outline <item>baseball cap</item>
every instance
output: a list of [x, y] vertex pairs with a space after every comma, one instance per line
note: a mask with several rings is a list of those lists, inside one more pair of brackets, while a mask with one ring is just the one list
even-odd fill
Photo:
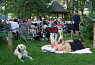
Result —
[[75, 12], [78, 13], [77, 9]]

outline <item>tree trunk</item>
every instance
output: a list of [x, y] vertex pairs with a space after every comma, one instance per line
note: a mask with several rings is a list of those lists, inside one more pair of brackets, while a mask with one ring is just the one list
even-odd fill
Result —
[[73, 10], [74, 12], [74, 0], [72, 0], [72, 15], [74, 15]]
[[23, 16], [23, 18], [26, 18], [25, 15], [26, 8], [24, 4]]
[[28, 15], [28, 19], [31, 19], [31, 12], [29, 12]]
[[21, 6], [21, 17], [23, 20], [23, 6]]
[[6, 20], [6, 14], [5, 12], [4, 23]]
[[81, 11], [81, 17], [80, 15], [81, 19], [80, 17], [82, 23], [83, 21], [82, 17], [83, 15], [83, 11]]
[[17, 20], [19, 17], [19, 12], [21, 11], [17, 10]]
[[[31, 19], [31, 3], [30, 3], [29, 7], [30, 6], [28, 17], [28, 19]], [[29, 1], [31, 2], [31, 0]]]
[[[5, 11], [7, 10], [6, 0], [5, 1]], [[5, 13], [4, 22], [6, 21], [6, 12]]]
[[84, 7], [83, 6], [83, 1], [81, 1], [81, 23], [82, 21], [83, 11]]

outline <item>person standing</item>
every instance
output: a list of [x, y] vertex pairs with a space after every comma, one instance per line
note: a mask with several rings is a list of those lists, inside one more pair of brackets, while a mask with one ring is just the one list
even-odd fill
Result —
[[75, 14], [75, 16], [74, 14], [72, 18], [73, 20], [71, 27], [71, 38], [72, 38], [74, 30], [78, 31], [77, 32], [77, 38], [79, 38], [79, 26], [80, 16], [78, 15], [78, 11], [76, 9]]

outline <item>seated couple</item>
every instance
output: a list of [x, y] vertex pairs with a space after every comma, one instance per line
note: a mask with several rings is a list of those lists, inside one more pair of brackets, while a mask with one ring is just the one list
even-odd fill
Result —
[[84, 38], [76, 39], [64, 41], [63, 39], [63, 35], [60, 36], [58, 40], [59, 41], [55, 41], [53, 35], [50, 35], [50, 41], [52, 49], [53, 50], [45, 50], [48, 52], [55, 52], [56, 50], [61, 51], [71, 52], [82, 49], [86, 48], [85, 44], [83, 43], [85, 42]]

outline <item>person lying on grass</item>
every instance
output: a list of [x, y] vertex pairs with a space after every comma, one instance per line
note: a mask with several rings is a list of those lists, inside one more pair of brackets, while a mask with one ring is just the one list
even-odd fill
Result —
[[[58, 44], [53, 47], [52, 50], [45, 50], [48, 52], [55, 52], [56, 50], [61, 51], [71, 52], [82, 49], [86, 48], [85, 44], [83, 43], [85, 42], [84, 38], [79, 38], [81, 39], [76, 39], [64, 41], [63, 39], [63, 42], [60, 44]], [[52, 40], [51, 39], [51, 41], [52, 41]]]

